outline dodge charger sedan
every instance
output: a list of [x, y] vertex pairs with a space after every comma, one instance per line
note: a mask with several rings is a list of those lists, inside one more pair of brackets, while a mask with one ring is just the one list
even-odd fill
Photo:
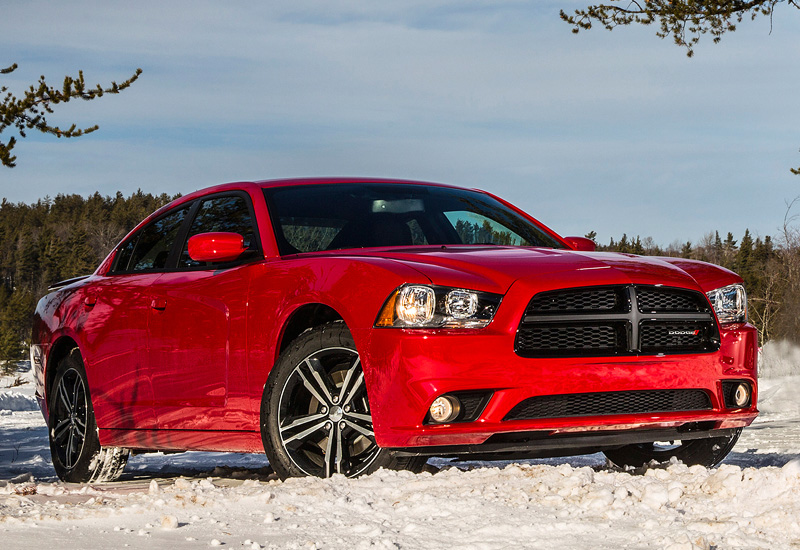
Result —
[[611, 463], [623, 468], [672, 459], [710, 466], [721, 462], [756, 415], [756, 329], [747, 322], [746, 296], [741, 277], [721, 267], [691, 260], [595, 252], [593, 242], [579, 237], [562, 237], [517, 208], [489, 193], [430, 183], [369, 179], [306, 179], [225, 184], [189, 194], [154, 212], [121, 241], [92, 275], [60, 283], [37, 304], [31, 352], [40, 404], [48, 425], [53, 463], [60, 479], [79, 483], [119, 477], [131, 452], [197, 450], [265, 453], [278, 476], [357, 476], [383, 467], [420, 470], [429, 456], [483, 459], [515, 459], [603, 452]]

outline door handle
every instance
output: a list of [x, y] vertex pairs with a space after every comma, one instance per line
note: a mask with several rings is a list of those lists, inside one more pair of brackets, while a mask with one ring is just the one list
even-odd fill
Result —
[[165, 298], [154, 298], [151, 303], [151, 308], [160, 311], [162, 311], [166, 309], [167, 303]]
[[84, 304], [86, 308], [91, 308], [95, 306], [97, 301], [97, 297], [95, 296], [87, 296], [84, 300]]

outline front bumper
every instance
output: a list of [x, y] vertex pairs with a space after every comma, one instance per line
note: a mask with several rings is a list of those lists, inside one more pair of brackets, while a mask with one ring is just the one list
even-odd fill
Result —
[[[530, 359], [517, 356], [512, 347], [519, 315], [516, 311], [501, 316], [502, 308], [490, 326], [480, 330], [432, 330], [368, 329], [356, 339], [366, 343], [362, 354], [376, 438], [380, 446], [419, 454], [476, 453], [492, 450], [522, 450], [518, 441], [498, 439], [497, 434], [521, 434], [526, 452], [552, 447], [548, 455], [567, 449], [598, 448], [619, 445], [626, 441], [639, 442], [680, 438], [717, 436], [748, 425], [757, 417], [757, 335], [755, 327], [745, 323], [721, 328], [721, 349], [712, 353], [677, 355], [644, 355], [623, 357]], [[529, 397], [604, 392], [660, 390], [679, 389], [703, 390], [712, 404], [707, 410], [654, 413], [618, 414], [524, 420], [503, 420], [513, 407]], [[489, 390], [493, 394], [476, 421], [437, 425], [424, 423], [432, 400], [447, 392]], [[753, 392], [751, 405], [743, 410], [724, 407], [722, 380], [749, 381]]]

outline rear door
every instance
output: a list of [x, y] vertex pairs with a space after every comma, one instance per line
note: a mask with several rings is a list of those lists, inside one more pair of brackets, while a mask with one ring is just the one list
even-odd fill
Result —
[[110, 272], [86, 293], [85, 306], [90, 312], [84, 330], [93, 337], [87, 341], [87, 372], [93, 392], [93, 403], [98, 426], [107, 429], [152, 429], [156, 427], [156, 418], [153, 406], [153, 393], [147, 354], [147, 324], [151, 309], [150, 287], [164, 272], [171, 251], [189, 211], [185, 205], [166, 213], [139, 230], [120, 246]]
[[[246, 316], [250, 277], [249, 265], [263, 258], [249, 195], [243, 192], [232, 192], [199, 199], [192, 210], [191, 221], [181, 236], [182, 245], [174, 268], [160, 277], [149, 289], [152, 302], [149, 320], [149, 362], [159, 429], [178, 430], [253, 430], [253, 419], [246, 393]], [[188, 254], [188, 239], [195, 234], [220, 231], [237, 233], [243, 236], [247, 249], [237, 261], [220, 264], [193, 261]]]

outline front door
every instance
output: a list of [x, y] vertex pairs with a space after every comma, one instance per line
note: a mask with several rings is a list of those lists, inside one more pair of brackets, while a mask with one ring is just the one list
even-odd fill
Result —
[[[151, 303], [148, 344], [149, 363], [159, 430], [254, 430], [253, 418], [246, 393], [247, 384], [246, 329], [250, 273], [248, 267], [252, 262], [263, 258], [257, 238], [249, 198], [244, 192], [211, 197], [201, 200], [187, 232], [175, 268], [161, 277], [150, 288]], [[243, 236], [247, 249], [238, 260], [221, 264], [191, 260], [188, 253], [188, 239], [195, 234], [220, 231], [237, 233]]]

